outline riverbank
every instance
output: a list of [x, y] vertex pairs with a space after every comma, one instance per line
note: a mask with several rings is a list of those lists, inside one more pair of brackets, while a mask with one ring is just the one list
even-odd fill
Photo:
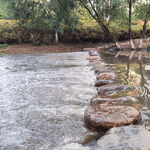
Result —
[[9, 46], [2, 51], [3, 52], [7, 54], [20, 54], [37, 53], [51, 53], [68, 52], [76, 52], [83, 51], [84, 48], [91, 47], [95, 47], [95, 45], [99, 45], [101, 44], [89, 43], [86, 43], [82, 44], [65, 44], [49, 45], [51, 46], [45, 45], [35, 46], [31, 44], [25, 44], [17, 45], [19, 44], [13, 45], [7, 45]]
[[[7, 54], [22, 54], [39, 53], [55, 53], [68, 52], [72, 52], [87, 51], [92, 49], [90, 48], [95, 48], [99, 50], [101, 50], [102, 47], [106, 47], [106, 49], [110, 47], [111, 48], [113, 48], [114, 51], [115, 49], [114, 44], [110, 43], [59, 43], [61, 44], [51, 45], [45, 45], [35, 46], [32, 44], [21, 44], [7, 45], [9, 46], [1, 51]], [[129, 49], [130, 47], [130, 45], [128, 41], [119, 41], [120, 44], [123, 49]], [[146, 50], [147, 46], [150, 45], [150, 40], [146, 41], [143, 44], [144, 49]], [[136, 45], [138, 44], [138, 40], [135, 39], [135, 43]]]

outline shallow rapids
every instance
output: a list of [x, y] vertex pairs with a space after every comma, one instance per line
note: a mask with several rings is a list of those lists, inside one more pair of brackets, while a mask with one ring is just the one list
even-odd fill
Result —
[[95, 76], [93, 71], [90, 71], [90, 67], [87, 66], [88, 62], [87, 58], [89, 53], [76, 52], [76, 53], [44, 54], [32, 54], [10, 55], [6, 55], [0, 58], [0, 130], [0, 150], [56, 150], [63, 145], [73, 142], [78, 143], [86, 143], [90, 139], [94, 138], [95, 133], [91, 132], [85, 128], [83, 118], [85, 109], [89, 104], [90, 98], [96, 94], [96, 91], [94, 87]]

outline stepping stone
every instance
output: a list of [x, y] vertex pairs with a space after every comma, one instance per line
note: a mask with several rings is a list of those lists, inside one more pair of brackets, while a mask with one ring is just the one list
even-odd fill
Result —
[[135, 126], [128, 126], [116, 128], [113, 128], [106, 133], [103, 137], [99, 139], [97, 143], [99, 145], [93, 150], [150, 150], [150, 132], [141, 126], [137, 125]]
[[99, 56], [99, 53], [96, 51], [89, 51], [89, 55], [92, 56]]
[[121, 99], [107, 99], [96, 97], [98, 98], [95, 98], [91, 99], [90, 105], [95, 106], [101, 104], [119, 104], [121, 101]]
[[98, 95], [101, 97], [106, 97], [104, 96], [109, 97], [116, 97], [117, 96], [126, 90], [128, 87], [124, 85], [104, 85], [106, 86], [102, 86], [98, 88]]
[[88, 57], [88, 60], [91, 61], [95, 60], [99, 60], [101, 58], [98, 56], [92, 56]]
[[98, 75], [98, 77], [101, 73], [110, 72], [112, 71], [107, 69], [104, 67], [105, 66], [101, 67], [95, 69], [95, 73], [99, 74]]
[[114, 82], [111, 80], [97, 80], [95, 84], [96, 87], [104, 86], [105, 85], [112, 84]]
[[114, 127], [118, 127], [128, 125], [133, 124], [140, 120], [140, 114], [135, 108], [128, 106], [123, 106], [105, 105], [95, 105], [97, 106], [92, 106], [86, 109], [85, 111], [84, 120], [85, 124], [89, 129], [96, 130], [107, 130]]
[[115, 79], [116, 75], [112, 72], [104, 72], [102, 73], [101, 73], [97, 76], [97, 80], [111, 80]]

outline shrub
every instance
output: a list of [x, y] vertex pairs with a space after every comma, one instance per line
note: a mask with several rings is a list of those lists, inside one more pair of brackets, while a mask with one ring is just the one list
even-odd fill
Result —
[[150, 44], [147, 48], [147, 52], [150, 53]]

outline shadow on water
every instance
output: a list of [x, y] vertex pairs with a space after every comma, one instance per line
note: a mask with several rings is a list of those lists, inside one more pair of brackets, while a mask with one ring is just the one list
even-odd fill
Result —
[[128, 102], [129, 106], [132, 103], [137, 103], [139, 106], [142, 118], [140, 123], [148, 129], [150, 130], [150, 66], [149, 64], [150, 60], [146, 59], [148, 60], [143, 59], [143, 60], [134, 59], [130, 60], [129, 59], [128, 57], [120, 57], [116, 59], [116, 58], [109, 55], [103, 54], [102, 53], [101, 57], [103, 61], [107, 64], [108, 64], [108, 67], [113, 68], [113, 69], [117, 75], [117, 80], [116, 78], [115, 83], [118, 83], [128, 85], [134, 87], [135, 90], [136, 88], [137, 93], [132, 93], [131, 96], [127, 96], [126, 98]]

